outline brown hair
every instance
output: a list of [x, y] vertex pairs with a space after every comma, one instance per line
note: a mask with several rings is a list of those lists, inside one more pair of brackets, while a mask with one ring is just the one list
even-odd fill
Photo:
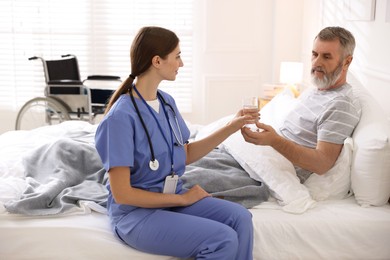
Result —
[[127, 93], [132, 86], [134, 79], [149, 69], [152, 63], [152, 58], [157, 55], [163, 59], [177, 47], [179, 40], [175, 33], [165, 28], [151, 26], [141, 28], [133, 40], [130, 51], [131, 73], [128, 77], [118, 88], [111, 97], [106, 108], [105, 113], [106, 114], [121, 95]]

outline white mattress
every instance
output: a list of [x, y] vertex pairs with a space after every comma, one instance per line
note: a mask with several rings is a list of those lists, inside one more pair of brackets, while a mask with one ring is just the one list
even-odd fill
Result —
[[[251, 210], [255, 229], [254, 248], [254, 259], [390, 259], [390, 248], [387, 243], [390, 239], [390, 206], [363, 208], [357, 205], [353, 197], [340, 201], [327, 201], [319, 202], [316, 207], [300, 215], [296, 215], [284, 212], [276, 203], [267, 202]], [[89, 214], [58, 217], [37, 218], [5, 214], [0, 216], [0, 259], [145, 259], [177, 259], [171, 257], [150, 255], [135, 250], [123, 244], [112, 234], [107, 216], [96, 212]]]

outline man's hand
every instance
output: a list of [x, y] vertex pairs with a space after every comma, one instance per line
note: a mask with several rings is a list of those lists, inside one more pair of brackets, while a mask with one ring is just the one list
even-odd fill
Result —
[[327, 172], [333, 166], [341, 151], [343, 144], [336, 144], [322, 141], [318, 141], [316, 148], [311, 148], [302, 146], [284, 138], [275, 131], [272, 126], [257, 122], [258, 131], [253, 131], [248, 128], [242, 128], [241, 131], [245, 141], [257, 145], [265, 145], [273, 147], [277, 151], [293, 163], [293, 164], [302, 168], [321, 175]]
[[265, 123], [256, 122], [257, 130], [258, 131], [253, 131], [250, 129], [245, 127], [241, 129], [241, 132], [246, 142], [248, 142], [257, 145], [265, 145], [272, 146], [273, 142], [277, 141], [276, 140], [279, 136], [273, 128], [272, 126], [264, 124]]

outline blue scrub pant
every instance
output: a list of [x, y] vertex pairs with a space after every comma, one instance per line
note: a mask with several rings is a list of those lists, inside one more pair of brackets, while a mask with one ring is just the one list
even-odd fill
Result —
[[141, 251], [155, 254], [173, 256], [182, 258], [211, 259], [226, 260], [231, 259], [252, 260], [253, 242], [253, 231], [252, 216], [250, 212], [239, 204], [216, 198], [207, 197], [190, 206], [156, 210], [142, 221], [133, 229], [128, 234], [123, 234], [120, 230], [116, 230], [117, 234], [129, 245]]

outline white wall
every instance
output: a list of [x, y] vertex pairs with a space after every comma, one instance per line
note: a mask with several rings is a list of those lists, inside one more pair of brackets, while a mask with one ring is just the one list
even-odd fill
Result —
[[200, 41], [195, 46], [194, 61], [195, 71], [194, 104], [194, 113], [184, 116], [192, 122], [207, 123], [226, 115], [234, 113], [241, 107], [241, 101], [244, 96], [258, 95], [262, 94], [262, 86], [266, 83], [275, 83], [275, 79], [279, 79], [279, 67], [281, 61], [301, 61], [302, 40], [303, 0], [278, 0], [274, 1], [264, 0], [246, 0], [242, 1], [230, 0], [198, 0], [196, 8], [196, 39]]
[[[358, 76], [390, 117], [390, 51], [390, 22], [385, 21], [386, 9], [390, 9], [390, 0], [376, 0], [376, 6], [375, 21], [349, 21], [344, 18], [344, 1], [338, 0], [215, 0], [196, 0], [195, 27], [194, 66], [194, 82], [193, 113], [183, 115], [192, 122], [205, 124], [226, 115], [236, 112], [241, 106], [241, 100], [244, 95], [261, 95], [263, 83], [278, 83], [280, 61], [302, 61], [305, 65], [305, 81], [309, 82], [310, 59], [313, 38], [322, 27], [329, 25], [337, 25], [346, 27], [356, 36], [357, 45], [351, 70], [359, 73]], [[8, 111], [0, 111], [0, 133], [13, 129], [16, 113]]]
[[17, 111], [11, 110], [0, 110], [0, 134], [10, 130], [14, 130], [15, 128], [15, 123], [17, 115]]
[[[195, 83], [194, 113], [184, 116], [197, 123], [208, 123], [222, 116], [233, 113], [240, 107], [242, 96], [261, 94], [263, 84], [270, 83], [277, 83], [279, 76], [279, 66], [281, 61], [300, 61], [304, 63], [304, 85], [310, 84], [310, 62], [313, 38], [324, 26], [343, 26], [350, 30], [355, 36], [357, 43], [353, 62], [350, 68], [368, 89], [390, 118], [390, 59], [390, 4], [390, 0], [381, 0], [371, 1], [375, 4], [375, 19], [371, 21], [352, 21], [346, 19], [346, 9], [345, 2], [365, 2], [351, 0], [288, 0], [264, 1], [248, 0], [241, 1], [227, 0], [217, 0], [209, 1], [203, 0], [198, 2], [197, 29], [197, 38], [201, 38], [201, 44], [196, 47], [196, 53], [194, 58], [197, 69], [195, 75]], [[388, 17], [386, 22], [386, 9]]]

